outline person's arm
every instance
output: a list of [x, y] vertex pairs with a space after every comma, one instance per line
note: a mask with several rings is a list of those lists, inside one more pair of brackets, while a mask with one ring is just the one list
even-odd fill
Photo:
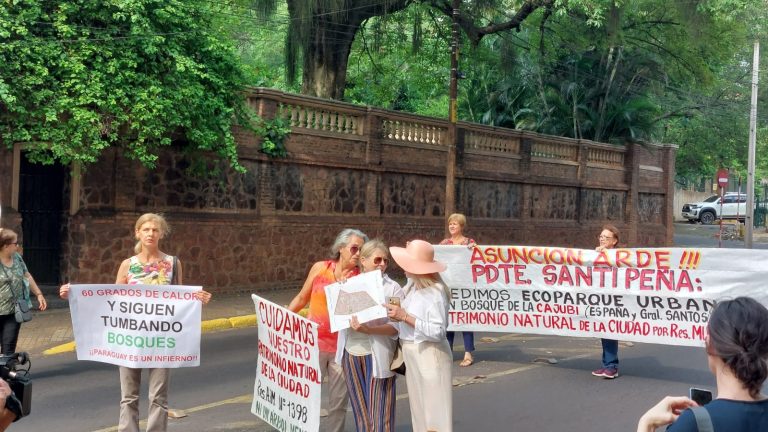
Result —
[[121, 264], [118, 270], [115, 284], [127, 284], [128, 280], [127, 279], [128, 270], [130, 266], [130, 259], [125, 259]]
[[287, 308], [293, 312], [297, 313], [306, 306], [310, 299], [311, 295], [312, 284], [315, 278], [320, 272], [325, 262], [317, 262], [312, 266], [306, 279], [300, 291], [292, 300]]
[[404, 308], [394, 305], [384, 305], [388, 310], [388, 317], [396, 321], [403, 322], [412, 327], [426, 340], [433, 341], [438, 341], [445, 337], [447, 325], [446, 318], [440, 309], [444, 306], [438, 303], [430, 306], [427, 310], [426, 319], [418, 319], [414, 316], [408, 313]]
[[32, 276], [28, 271], [24, 275], [29, 282], [30, 290], [35, 296], [39, 304], [39, 310], [44, 311], [47, 307], [47, 303], [45, 298], [41, 290]]
[[70, 291], [70, 283], [66, 283], [60, 287], [59, 294], [60, 298], [66, 300], [68, 300], [68, 296]]
[[677, 397], [667, 396], [641, 416], [638, 423], [637, 432], [653, 432], [659, 427], [671, 424], [676, 421], [682, 412], [688, 408], [698, 406], [694, 401], [687, 397]]

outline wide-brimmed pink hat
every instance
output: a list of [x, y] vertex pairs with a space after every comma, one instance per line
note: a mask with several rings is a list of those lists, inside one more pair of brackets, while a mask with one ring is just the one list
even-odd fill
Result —
[[442, 272], [446, 269], [446, 265], [440, 262], [434, 261], [434, 250], [432, 245], [425, 241], [421, 240], [413, 240], [408, 242], [405, 248], [399, 247], [390, 247], [390, 252], [395, 262], [406, 272], [417, 275], [422, 275]]

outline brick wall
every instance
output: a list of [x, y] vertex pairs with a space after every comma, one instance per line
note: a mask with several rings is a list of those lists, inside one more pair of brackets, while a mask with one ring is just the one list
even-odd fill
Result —
[[[205, 176], [192, 176], [188, 170], [194, 161], [172, 149], [161, 155], [155, 170], [149, 170], [109, 149], [72, 184], [77, 196], [66, 220], [62, 278], [76, 282], [111, 283], [121, 260], [132, 254], [134, 221], [144, 212], [165, 212], [173, 233], [162, 242], [162, 250], [182, 258], [186, 283], [201, 284], [214, 291], [249, 291], [300, 286], [311, 263], [327, 257], [334, 237], [344, 227], [355, 227], [396, 246], [415, 237], [438, 243], [445, 233], [446, 121], [288, 94], [266, 89], [252, 89], [249, 103], [256, 112], [267, 118], [278, 115], [289, 120], [293, 129], [286, 142], [290, 157], [273, 161], [258, 151], [259, 139], [245, 130], [235, 130], [241, 161], [248, 173], [236, 174], [222, 162], [206, 161]], [[470, 219], [466, 233], [481, 243], [594, 247], [600, 227], [609, 221], [622, 229], [625, 246], [659, 246], [672, 244], [672, 179], [674, 175], [674, 146], [619, 146], [539, 135], [526, 132], [459, 123], [456, 171], [456, 208]], [[0, 168], [12, 162], [12, 153], [0, 150]], [[4, 209], [11, 204], [6, 197], [7, 175], [3, 173], [2, 197]]]

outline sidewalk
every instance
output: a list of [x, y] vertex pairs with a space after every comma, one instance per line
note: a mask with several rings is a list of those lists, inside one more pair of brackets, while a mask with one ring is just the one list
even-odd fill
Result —
[[[33, 320], [22, 325], [17, 346], [17, 351], [25, 351], [34, 356], [41, 355], [44, 351], [58, 346], [60, 352], [72, 351], [73, 333], [69, 309], [64, 301], [61, 301], [48, 290], [44, 290], [49, 303], [49, 309], [43, 312], [34, 309], [34, 316]], [[226, 294], [214, 295], [210, 303], [202, 308], [203, 332], [218, 330], [227, 328], [249, 326], [255, 325], [255, 311], [253, 302], [249, 294]], [[276, 290], [255, 293], [280, 305], [287, 305], [299, 290]]]

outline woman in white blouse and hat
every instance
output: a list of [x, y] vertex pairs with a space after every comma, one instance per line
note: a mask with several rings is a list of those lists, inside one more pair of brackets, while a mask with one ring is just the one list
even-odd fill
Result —
[[448, 324], [448, 290], [438, 273], [446, 269], [445, 264], [435, 261], [433, 245], [421, 240], [409, 241], [406, 247], [390, 247], [390, 253], [397, 264], [404, 270], [408, 280], [404, 288], [405, 296], [401, 306], [386, 304], [389, 318], [399, 322], [399, 332], [406, 369], [406, 381], [408, 389], [413, 431], [418, 432], [434, 431], [445, 432], [452, 432], [452, 354], [446, 338], [446, 331]]

